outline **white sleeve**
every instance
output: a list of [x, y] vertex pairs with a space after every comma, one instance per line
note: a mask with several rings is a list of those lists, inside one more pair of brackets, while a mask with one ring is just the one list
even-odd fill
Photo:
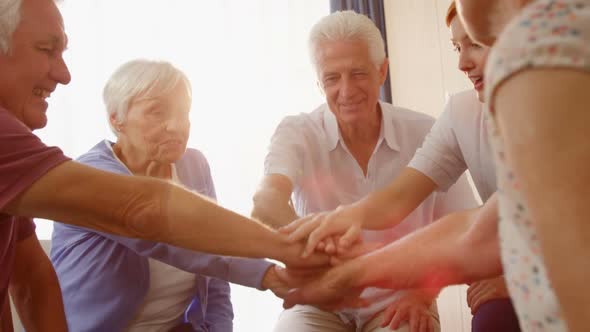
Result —
[[477, 207], [479, 205], [475, 198], [475, 196], [471, 186], [468, 181], [466, 174], [463, 174], [445, 193], [436, 193], [434, 211], [433, 213], [434, 221], [450, 213]]
[[445, 192], [457, 181], [467, 168], [465, 161], [462, 154], [453, 127], [452, 96], [446, 104], [444, 112], [439, 117], [426, 137], [422, 145], [416, 152], [408, 166], [421, 172], [433, 180], [437, 185], [439, 191]]
[[304, 142], [305, 136], [302, 132], [303, 130], [303, 120], [298, 116], [288, 116], [282, 120], [276, 129], [272, 137], [265, 160], [264, 167], [264, 175], [277, 174], [281, 174], [287, 176], [295, 185], [303, 171]]

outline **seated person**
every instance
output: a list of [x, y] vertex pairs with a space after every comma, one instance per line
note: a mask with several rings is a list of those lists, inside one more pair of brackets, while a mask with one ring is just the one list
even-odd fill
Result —
[[[265, 176], [254, 198], [254, 209], [252, 215], [274, 226], [284, 226], [297, 216], [332, 210], [343, 204], [352, 203], [387, 185], [405, 168], [435, 121], [429, 116], [379, 101], [379, 93], [388, 71], [388, 61], [385, 55], [383, 38], [374, 23], [366, 16], [349, 11], [334, 13], [323, 18], [313, 27], [310, 36], [310, 52], [319, 82], [327, 101], [312, 112], [286, 117], [278, 126], [273, 136], [265, 162]], [[419, 292], [394, 291], [374, 288], [363, 294], [372, 303], [365, 309], [334, 312], [323, 311], [311, 306], [300, 306], [284, 311], [274, 331], [390, 331], [389, 327], [382, 327], [383, 310], [393, 303], [400, 312], [409, 313], [394, 330], [403, 331], [415, 327], [430, 331], [439, 330], [438, 314], [433, 294], [424, 295]], [[389, 243], [432, 222], [448, 213], [477, 205], [465, 176], [446, 193], [433, 193], [397, 227], [362, 233], [362, 240]], [[290, 214], [289, 199], [294, 194], [294, 210]]]
[[[496, 190], [495, 169], [484, 112], [484, 73], [489, 47], [473, 42], [467, 34], [457, 14], [455, 3], [452, 2], [447, 12], [446, 21], [451, 31], [453, 45], [459, 56], [459, 69], [465, 73], [473, 83], [475, 89], [452, 95], [448, 101], [445, 109], [404, 171], [386, 189], [372, 194], [360, 201], [348, 207], [341, 207], [337, 212], [319, 218], [309, 217], [296, 223], [285, 229], [286, 232], [293, 231], [301, 224], [309, 223], [299, 230], [293, 240], [299, 241], [309, 234], [303, 230], [311, 231], [311, 239], [317, 240], [336, 233], [347, 234], [341, 241], [354, 241], [353, 236], [360, 236], [359, 229], [379, 229], [393, 226], [398, 223], [412, 211], [429, 195], [436, 190], [445, 191], [468, 169], [472, 176], [478, 193], [485, 203]], [[472, 326], [474, 332], [494, 331], [520, 331], [517, 318], [513, 309], [503, 276], [472, 283], [468, 290], [468, 304], [473, 314]], [[501, 320], [496, 319], [497, 315], [501, 315], [505, 318]], [[361, 214], [364, 218], [355, 218]], [[313, 231], [314, 227], [318, 227], [318, 231]]]
[[284, 305], [288, 307], [296, 303], [336, 306], [351, 306], [362, 288], [375, 285], [397, 289], [429, 285], [443, 285], [492, 277], [504, 273], [510, 295], [523, 331], [582, 332], [590, 329], [587, 317], [590, 300], [586, 285], [590, 271], [590, 223], [590, 207], [588, 200], [590, 153], [586, 128], [589, 121], [590, 51], [590, 0], [557, 0], [458, 0], [458, 10], [470, 35], [480, 41], [493, 46], [486, 69], [485, 99], [488, 103], [490, 133], [498, 177], [498, 191], [479, 209], [453, 214], [387, 247], [341, 265], [322, 275], [321, 279], [291, 293]]
[[48, 99], [58, 86], [68, 84], [71, 77], [63, 56], [67, 43], [62, 16], [53, 0], [1, 0], [0, 6], [0, 329], [5, 332], [13, 330], [8, 294], [9, 290], [24, 327], [28, 330], [61, 331], [67, 330], [59, 284], [53, 268], [35, 235], [32, 217], [57, 220], [62, 222], [109, 233], [167, 243], [185, 248], [218, 254], [258, 258], [269, 257], [297, 267], [325, 265], [328, 260], [322, 254], [315, 259], [302, 261], [299, 251], [302, 245], [287, 245], [286, 237], [259, 223], [219, 206], [203, 196], [167, 182], [151, 177], [136, 177], [105, 172], [71, 161], [59, 148], [47, 146], [32, 132], [47, 125]]
[[[164, 244], [134, 238], [118, 236], [81, 227], [56, 222], [52, 240], [51, 259], [54, 265], [61, 285], [67, 321], [70, 331], [169, 331], [183, 327], [188, 331], [210, 331], [231, 332], [233, 315], [228, 281], [260, 289], [269, 288], [273, 275], [272, 264], [268, 261], [217, 256], [186, 250]], [[200, 151], [186, 148], [190, 128], [189, 115], [192, 97], [189, 80], [181, 71], [166, 62], [136, 60], [124, 64], [112, 75], [104, 90], [104, 99], [111, 127], [117, 138], [115, 143], [104, 139], [77, 161], [89, 166], [113, 173], [161, 178], [215, 200], [215, 190], [207, 161]], [[199, 231], [199, 226], [195, 224], [195, 231]]]

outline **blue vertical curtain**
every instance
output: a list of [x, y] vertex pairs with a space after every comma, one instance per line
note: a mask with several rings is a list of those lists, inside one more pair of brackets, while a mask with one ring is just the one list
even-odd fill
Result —
[[[385, 47], [386, 55], [388, 54], [386, 32], [385, 17], [383, 0], [330, 0], [330, 6], [331, 12], [342, 10], [353, 10], [356, 12], [366, 15], [371, 18], [379, 29], [385, 41]], [[392, 102], [391, 86], [389, 74], [384, 84], [381, 88], [381, 100], [390, 103]]]

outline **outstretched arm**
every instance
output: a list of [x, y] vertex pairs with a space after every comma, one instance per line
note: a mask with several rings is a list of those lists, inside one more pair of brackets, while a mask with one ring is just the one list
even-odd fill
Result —
[[296, 221], [283, 228], [281, 231], [288, 234], [291, 241], [296, 242], [308, 238], [306, 248], [305, 255], [311, 254], [320, 242], [331, 236], [341, 236], [337, 244], [340, 249], [344, 251], [361, 238], [361, 232], [362, 228], [375, 230], [389, 228], [398, 224], [414, 210], [427, 197], [436, 189], [436, 184], [428, 177], [415, 169], [407, 167], [387, 188], [372, 193], [361, 200], [352, 204], [340, 207], [334, 211], [311, 215]]
[[304, 262], [300, 259], [297, 250], [302, 250], [302, 246], [298, 244], [287, 246], [285, 238], [262, 224], [228, 210], [202, 196], [166, 182], [151, 178], [135, 176], [123, 176], [102, 171], [70, 161], [57, 166], [36, 182], [26, 191], [3, 208], [2, 212], [19, 215], [40, 217], [120, 235], [167, 243], [189, 249], [224, 255], [259, 258], [268, 257], [296, 265], [313, 265], [317, 263], [325, 263], [326, 257]]
[[451, 284], [462, 283], [496, 276], [502, 273], [497, 234], [497, 198], [495, 194], [480, 208], [452, 214], [381, 249], [355, 259], [334, 268], [318, 279], [292, 292], [284, 303], [288, 307], [298, 303], [337, 307], [342, 303], [353, 303], [362, 289], [371, 286], [394, 289], [439, 287]]

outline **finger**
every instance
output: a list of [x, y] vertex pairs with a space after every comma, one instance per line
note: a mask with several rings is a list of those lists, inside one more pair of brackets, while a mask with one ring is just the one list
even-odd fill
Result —
[[474, 299], [474, 300], [471, 306], [470, 305], [471, 313], [474, 314], [475, 314], [481, 305], [487, 301], [488, 301], [487, 296], [486, 297], [484, 293], [484, 296], [480, 296]]
[[361, 229], [355, 225], [352, 226], [348, 228], [348, 229], [340, 239], [339, 242], [339, 246], [345, 248], [349, 248], [353, 244], [360, 239], [361, 235]]
[[325, 252], [330, 255], [334, 255], [336, 252], [336, 247], [334, 239], [332, 237], [328, 237], [324, 240], [326, 243]]
[[410, 329], [411, 332], [420, 332], [421, 315], [415, 312], [411, 313], [410, 312], [410, 316], [408, 322]]
[[327, 240], [328, 236], [332, 235], [333, 231], [330, 229], [329, 224], [325, 220], [325, 216], [322, 219], [317, 221], [317, 227], [310, 231], [307, 241], [306, 247], [305, 251], [310, 251], [316, 247], [317, 243], [323, 240], [326, 241], [326, 246], [329, 244]]
[[484, 285], [482, 282], [476, 282], [472, 284], [471, 284], [467, 290], [467, 295], [468, 301], [469, 303], [469, 299], [473, 297], [479, 292], [480, 292]]
[[323, 241], [318, 242], [318, 243], [315, 249], [317, 250], [315, 251], [320, 251], [325, 252], [326, 244], [326, 242], [322, 240]]
[[469, 287], [467, 291], [467, 302], [470, 307], [471, 307], [473, 302], [478, 298], [480, 293], [482, 292], [482, 288], [480, 283], [476, 283]]
[[400, 324], [404, 321], [405, 321], [406, 317], [405, 309], [402, 309], [398, 308], [393, 316], [391, 320], [390, 327], [393, 330], [395, 330], [399, 328]]
[[342, 260], [352, 259], [366, 254], [370, 252], [374, 251], [383, 247], [383, 243], [372, 242], [366, 243], [362, 243], [358, 242], [360, 243], [351, 248], [343, 250], [339, 247], [338, 253], [338, 257]]
[[396, 306], [394, 305], [389, 305], [384, 311], [382, 316], [382, 320], [380, 326], [381, 327], [383, 328], [388, 326], [392, 320], [393, 317], [396, 312]]
[[428, 316], [423, 316], [420, 327], [420, 332], [433, 332], [432, 318]]
[[308, 237], [308, 236], [317, 226], [320, 221], [321, 221], [320, 216], [316, 214], [299, 220], [303, 220], [296, 227], [289, 235], [288, 238], [290, 243], [298, 242], [303, 240]]
[[290, 234], [300, 227], [301, 225], [306, 223], [315, 216], [312, 214], [299, 219], [295, 220], [288, 224], [279, 228], [279, 232], [286, 234]]

